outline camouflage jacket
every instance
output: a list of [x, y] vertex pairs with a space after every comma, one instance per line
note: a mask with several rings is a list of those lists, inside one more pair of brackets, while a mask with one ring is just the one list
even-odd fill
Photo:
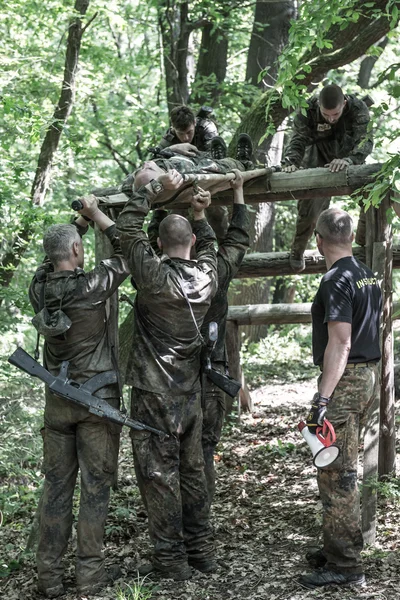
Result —
[[[194, 137], [191, 143], [193, 145], [200, 151], [208, 151], [210, 145], [211, 139], [218, 135], [217, 126], [213, 120], [196, 117], [195, 124], [195, 130]], [[159, 148], [163, 149], [176, 144], [182, 143], [170, 127], [161, 140], [158, 146]]]
[[200, 355], [202, 341], [198, 330], [201, 326], [217, 287], [217, 265], [214, 233], [205, 219], [199, 221], [196, 228], [197, 238], [196, 244], [197, 260], [171, 259], [165, 255], [160, 258], [152, 249], [148, 236], [142, 229], [144, 220], [150, 209], [148, 189], [141, 188], [126, 205], [118, 219], [117, 225], [120, 235], [122, 248], [132, 272], [132, 282], [137, 291], [135, 302], [135, 315], [132, 344], [126, 375], [127, 381], [135, 387], [160, 394], [175, 392], [182, 394], [200, 391]]
[[[218, 290], [213, 298], [209, 309], [205, 317], [201, 331], [204, 338], [208, 338], [208, 324], [214, 320], [218, 325], [218, 339], [211, 358], [213, 362], [222, 362], [226, 364], [225, 338], [226, 332], [226, 322], [228, 310], [228, 302], [227, 295], [230, 282], [235, 277], [249, 246], [249, 216], [247, 206], [242, 204], [234, 204], [231, 221], [224, 240], [218, 246], [217, 259]], [[160, 223], [169, 213], [164, 210], [155, 210], [148, 228], [148, 234], [150, 242], [155, 252], [159, 252], [157, 245], [158, 232]], [[192, 224], [194, 232], [197, 236], [197, 221]]]
[[[72, 322], [70, 329], [63, 335], [56, 337], [46, 337], [44, 348], [44, 365], [52, 374], [58, 374], [62, 361], [69, 361], [69, 376], [80, 383], [97, 374], [115, 368], [107, 327], [107, 301], [129, 274], [128, 266], [122, 255], [119, 240], [116, 234], [116, 229], [114, 225], [104, 231], [113, 246], [113, 255], [108, 259], [102, 260], [98, 266], [88, 272], [78, 268], [73, 271], [64, 271], [54, 272], [53, 265], [46, 259], [38, 268], [29, 287], [29, 297], [35, 313], [39, 312], [42, 287], [44, 286], [45, 307], [51, 312], [61, 308]], [[119, 397], [118, 385], [104, 387], [95, 393], [98, 397]], [[79, 233], [83, 235], [88, 229], [77, 226]]]
[[[352, 95], [347, 95], [347, 104], [337, 124], [329, 124], [323, 118], [319, 110], [318, 97], [315, 96], [308, 100], [308, 107], [304, 116], [300, 111], [296, 114], [293, 124], [293, 132], [288, 145], [285, 150], [282, 162], [283, 166], [293, 164], [297, 166], [311, 167], [322, 166], [335, 158], [348, 158], [352, 164], [363, 164], [367, 156], [371, 153], [373, 146], [372, 134], [367, 130], [370, 117], [368, 108], [363, 101]], [[312, 151], [317, 149], [317, 153]]]
[[[182, 174], [191, 173], [189, 174], [198, 173], [212, 173], [225, 174], [235, 169], [242, 171], [253, 168], [252, 164], [249, 160], [247, 165], [233, 158], [228, 158], [217, 160], [205, 157], [188, 157], [180, 155], [176, 155], [169, 159], [160, 158], [153, 160], [159, 167], [166, 171], [175, 169]], [[120, 187], [120, 191], [132, 198], [134, 193], [132, 189], [134, 182], [134, 172], [124, 180]], [[151, 204], [156, 197], [151, 191], [147, 185], [146, 187], [147, 198]]]

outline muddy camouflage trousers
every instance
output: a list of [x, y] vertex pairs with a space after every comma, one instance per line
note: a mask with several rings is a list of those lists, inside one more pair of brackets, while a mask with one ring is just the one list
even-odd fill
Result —
[[201, 444], [202, 423], [200, 393], [189, 395], [161, 395], [133, 388], [132, 392], [131, 411], [132, 417], [167, 433], [170, 437], [163, 441], [158, 436], [145, 431], [131, 431], [131, 435], [136, 472], [140, 490], [148, 512], [149, 532], [154, 548], [153, 562], [155, 567], [164, 571], [178, 571], [187, 564], [188, 559], [201, 562], [214, 558], [214, 544], [208, 518], [208, 501]]
[[[299, 200], [297, 205], [298, 213], [296, 224], [295, 236], [292, 245], [292, 252], [296, 255], [303, 255], [312, 236], [319, 216], [323, 210], [329, 209], [331, 197], [323, 197], [316, 199], [309, 199]], [[302, 164], [303, 168], [309, 168], [322, 167], [331, 162], [336, 155], [328, 142], [324, 144], [313, 145], [308, 149]], [[365, 245], [365, 211], [361, 209], [359, 221], [356, 236], [356, 243], [360, 245]]]
[[327, 561], [327, 569], [352, 573], [362, 573], [361, 551], [363, 547], [360, 512], [360, 502], [357, 478], [358, 452], [360, 433], [366, 423], [373, 427], [379, 427], [378, 369], [376, 365], [371, 366], [354, 369], [346, 369], [327, 408], [326, 417], [334, 427], [340, 452], [338, 459], [328, 467], [318, 470], [318, 483], [323, 509], [323, 551]]
[[[216, 447], [220, 440], [225, 412], [225, 395], [223, 391], [207, 378], [206, 384], [203, 414], [202, 442], [208, 498], [210, 506], [212, 504], [215, 492], [215, 477], [214, 456]], [[213, 367], [225, 373], [225, 369], [214, 364]]]
[[[77, 543], [76, 576], [78, 587], [99, 581], [104, 577], [103, 536], [108, 507], [110, 487], [116, 483], [120, 427], [89, 414], [87, 410], [72, 404], [65, 400], [52, 395], [46, 389], [45, 426], [42, 431], [44, 442], [44, 467], [45, 479], [41, 505], [39, 539], [37, 554], [37, 564], [39, 584], [45, 588], [56, 587], [62, 583], [63, 571], [62, 559], [66, 550], [72, 527], [72, 517], [73, 497], [78, 471], [81, 470], [81, 487], [79, 513], [77, 525]], [[119, 399], [106, 399], [112, 406], [119, 407]]]

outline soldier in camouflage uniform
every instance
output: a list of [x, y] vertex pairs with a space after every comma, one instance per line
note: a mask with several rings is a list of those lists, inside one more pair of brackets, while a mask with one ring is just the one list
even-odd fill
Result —
[[378, 394], [379, 380], [377, 364], [381, 356], [379, 345], [379, 323], [382, 301], [379, 283], [371, 270], [352, 256], [352, 244], [354, 237], [351, 217], [344, 211], [333, 208], [322, 212], [317, 222], [316, 235], [318, 250], [325, 257], [328, 271], [323, 277], [312, 307], [313, 337], [313, 360], [323, 370], [307, 421], [310, 432], [314, 434], [326, 416], [334, 427], [340, 452], [339, 457], [329, 466], [318, 470], [318, 484], [323, 507], [323, 549], [307, 555], [308, 560], [315, 566], [323, 568], [300, 578], [301, 584], [310, 589], [332, 584], [341, 585], [363, 585], [365, 580], [361, 558], [363, 543], [360, 518], [360, 505], [357, 479], [358, 447], [361, 428], [367, 421], [371, 427], [379, 427], [379, 399]]
[[[110, 487], [116, 482], [120, 427], [91, 414], [86, 410], [52, 394], [46, 386], [46, 399], [43, 430], [45, 483], [41, 504], [39, 539], [37, 554], [38, 582], [39, 590], [48, 597], [53, 598], [64, 594], [62, 561], [71, 532], [73, 494], [79, 468], [81, 472], [80, 507], [77, 528], [77, 549], [76, 576], [79, 593], [95, 592], [110, 581], [110, 575], [105, 571], [102, 547], [105, 522], [107, 515]], [[54, 331], [44, 335], [44, 366], [53, 374], [58, 374], [62, 361], [69, 361], [69, 377], [82, 384], [96, 374], [115, 369], [110, 341], [107, 331], [107, 301], [129, 273], [126, 261], [122, 256], [113, 221], [98, 210], [95, 196], [82, 199], [84, 207], [73, 225], [53, 225], [44, 236], [44, 247], [48, 257], [36, 272], [29, 290], [30, 300], [38, 319], [47, 311], [53, 318]], [[83, 271], [84, 255], [81, 237], [87, 230], [87, 220], [93, 220], [108, 237], [113, 247], [113, 255], [90, 272]], [[120, 392], [117, 384], [101, 388], [96, 394], [118, 409]], [[45, 333], [49, 329], [44, 321]]]
[[178, 153], [183, 153], [192, 156], [198, 152], [195, 151], [206, 152], [210, 151], [210, 143], [213, 138], [218, 135], [218, 131], [215, 122], [207, 117], [207, 112], [211, 112], [211, 108], [207, 111], [206, 107], [202, 108], [199, 114], [195, 116], [192, 110], [188, 106], [181, 105], [172, 109], [170, 116], [171, 126], [158, 145], [157, 149], [162, 150], [166, 148]]
[[[325, 86], [320, 94], [309, 99], [305, 115], [300, 111], [296, 114], [293, 124], [293, 132], [282, 161], [283, 171], [291, 172], [301, 168], [327, 167], [333, 172], [341, 170], [350, 165], [359, 165], [364, 163], [367, 156], [371, 153], [373, 146], [372, 136], [368, 129], [368, 124], [370, 119], [368, 106], [354, 95], [344, 95], [340, 87], [335, 85]], [[329, 207], [330, 197], [314, 200], [299, 200], [295, 237], [292, 244], [290, 262], [292, 269], [297, 272], [302, 271], [305, 266], [303, 255], [313, 231], [319, 214]], [[362, 243], [361, 231], [357, 236], [357, 242]]]
[[143, 166], [126, 178], [121, 187], [121, 191], [130, 197], [132, 193], [132, 189], [138, 190], [141, 186], [147, 185], [151, 188], [152, 192], [156, 194], [162, 192], [162, 186], [157, 178], [163, 172], [174, 170], [178, 171], [181, 175], [197, 173], [199, 174], [206, 173], [224, 174], [235, 170], [244, 171], [254, 169], [254, 165], [251, 160], [253, 149], [252, 143], [250, 138], [246, 133], [239, 136], [236, 154], [236, 159], [230, 158], [215, 159], [207, 156], [198, 156], [188, 157], [181, 155], [174, 156], [170, 158], [159, 158], [149, 161], [144, 162]]
[[[219, 245], [217, 256], [218, 272], [218, 290], [205, 317], [201, 331], [203, 338], [207, 339], [209, 322], [215, 321], [218, 325], [218, 339], [211, 356], [211, 364], [213, 368], [225, 374], [228, 368], [227, 355], [225, 346], [226, 324], [228, 309], [228, 300], [227, 295], [230, 282], [235, 276], [241, 264], [249, 244], [249, 219], [247, 207], [244, 203], [243, 188], [243, 183], [240, 172], [236, 170], [236, 179], [230, 182], [234, 192], [234, 201], [231, 221], [225, 238]], [[216, 447], [220, 439], [225, 411], [225, 393], [208, 378], [205, 380], [206, 389], [201, 391], [204, 396], [202, 442], [208, 495], [210, 506], [213, 500], [215, 489], [215, 480], [214, 457]], [[160, 224], [169, 213], [164, 210], [155, 210], [148, 229], [148, 233], [152, 246], [156, 251], [156, 242]]]
[[[131, 353], [128, 362], [127, 378], [132, 385], [131, 415], [167, 433], [169, 437], [166, 441], [145, 432], [131, 432], [138, 481], [148, 511], [149, 531], [154, 547], [153, 568], [163, 576], [184, 580], [191, 576], [191, 566], [204, 572], [210, 572], [216, 569], [213, 538], [208, 518], [208, 503], [201, 444], [200, 354], [202, 343], [199, 329], [217, 288], [215, 236], [204, 217], [204, 209], [209, 203], [210, 194], [200, 189], [193, 201], [195, 216], [193, 231], [187, 219], [179, 215], [170, 215], [161, 223], [159, 241], [163, 254], [160, 259], [152, 249], [146, 233], [142, 229], [145, 217], [157, 195], [156, 182], [164, 189], [178, 189], [183, 181], [182, 175], [175, 170], [164, 171], [154, 163], [140, 173], [141, 184], [123, 210], [117, 223], [121, 238], [121, 245], [132, 272], [132, 281], [137, 290], [134, 312], [135, 318]], [[190, 260], [190, 250], [195, 241], [198, 261]]]

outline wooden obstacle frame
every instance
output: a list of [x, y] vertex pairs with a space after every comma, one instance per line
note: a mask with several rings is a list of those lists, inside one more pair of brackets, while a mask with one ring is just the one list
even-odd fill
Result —
[[[376, 532], [376, 482], [379, 476], [395, 473], [395, 427], [392, 317], [393, 313], [392, 292], [392, 267], [400, 268], [400, 248], [393, 249], [391, 227], [387, 220], [387, 212], [390, 207], [390, 200], [387, 196], [378, 209], [370, 208], [366, 213], [366, 244], [364, 248], [354, 248], [354, 254], [369, 266], [382, 282], [383, 308], [381, 323], [381, 344], [382, 350], [380, 400], [380, 428], [367, 425], [364, 440], [364, 463], [362, 497], [362, 523], [365, 543], [374, 543]], [[300, 170], [290, 174], [278, 172], [272, 173], [269, 168], [246, 172], [244, 189], [246, 204], [305, 199], [314, 199], [352, 194], [366, 184], [372, 182], [382, 165], [374, 164], [351, 166], [337, 173], [321, 168]], [[311, 321], [310, 304], [230, 306], [228, 316], [228, 327], [230, 331], [230, 369], [232, 377], [241, 378], [239, 355], [240, 349], [240, 326], [251, 324], [307, 323]], [[163, 205], [167, 208], [181, 208], [189, 206], [193, 179], [213, 193], [213, 205], [227, 205], [232, 203], [232, 193], [229, 182], [233, 174], [204, 174], [189, 176], [181, 193], [171, 192], [158, 197], [156, 206]], [[288, 252], [274, 253], [255, 253], [246, 255], [238, 274], [237, 278], [295, 275], [290, 268]], [[104, 190], [94, 190], [102, 208], [115, 220], [128, 198], [116, 188], [108, 188]], [[326, 273], [325, 259], [316, 252], [307, 251], [305, 255], [306, 269], [300, 274]], [[117, 322], [118, 300], [113, 297], [111, 313], [113, 337], [117, 348]], [[109, 255], [108, 241], [102, 236], [97, 236], [97, 259]]]

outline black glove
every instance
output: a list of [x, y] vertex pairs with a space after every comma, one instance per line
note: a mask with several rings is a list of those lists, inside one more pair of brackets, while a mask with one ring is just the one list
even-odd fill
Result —
[[316, 431], [317, 427], [322, 426], [324, 421], [328, 403], [329, 399], [322, 396], [317, 392], [314, 396], [312, 404], [309, 413], [307, 417], [306, 422], [308, 429], [311, 434], [316, 435]]

